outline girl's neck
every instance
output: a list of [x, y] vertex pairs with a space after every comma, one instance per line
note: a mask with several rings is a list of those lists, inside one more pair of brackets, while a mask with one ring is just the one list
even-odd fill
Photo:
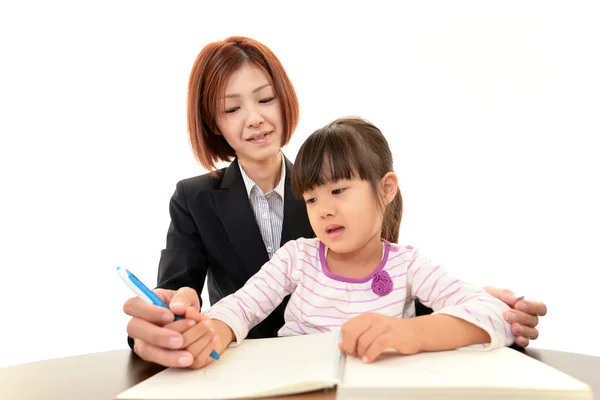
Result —
[[264, 160], [238, 159], [239, 162], [248, 176], [265, 194], [270, 192], [278, 185], [282, 172], [282, 154], [279, 150], [274, 156]]
[[372, 273], [381, 263], [383, 244], [379, 235], [375, 235], [368, 240], [366, 244], [353, 252], [345, 253], [336, 253], [328, 249], [326, 260], [328, 270], [332, 273], [347, 278], [362, 278]]

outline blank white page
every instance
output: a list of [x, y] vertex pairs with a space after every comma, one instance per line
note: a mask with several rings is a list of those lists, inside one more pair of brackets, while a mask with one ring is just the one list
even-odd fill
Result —
[[149, 400], [172, 399], [214, 399], [256, 397], [269, 394], [288, 394], [321, 389], [334, 386], [335, 351], [337, 350], [335, 332], [319, 334], [265, 339], [246, 340], [238, 347], [228, 348], [221, 356], [219, 360], [213, 362], [205, 368], [197, 370], [170, 368], [163, 371], [118, 395], [116, 399], [145, 399]]
[[383, 359], [367, 365], [354, 357], [347, 357], [343, 383], [338, 387], [343, 389], [352, 389], [378, 388], [427, 389], [436, 390], [440, 388], [458, 389], [463, 388], [469, 390], [487, 388], [491, 390], [508, 391], [532, 390], [585, 391], [589, 389], [586, 384], [530, 357], [509, 348], [501, 348], [490, 351], [456, 350], [442, 352], [422, 353], [410, 356], [403, 356], [396, 353], [385, 353]]

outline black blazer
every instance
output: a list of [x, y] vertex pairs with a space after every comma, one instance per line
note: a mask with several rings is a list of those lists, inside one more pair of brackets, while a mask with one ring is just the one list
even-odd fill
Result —
[[[193, 287], [200, 296], [207, 275], [208, 292], [211, 304], [241, 288], [269, 259], [263, 240], [250, 203], [238, 163], [237, 158], [217, 176], [206, 174], [178, 182], [170, 203], [171, 222], [168, 230], [166, 247], [161, 253], [158, 274], [158, 287], [176, 290], [184, 286]], [[304, 201], [295, 197], [291, 189], [291, 175], [292, 163], [285, 158], [286, 172], [281, 246], [290, 240], [302, 237], [311, 238], [315, 235], [309, 223]], [[248, 338], [277, 337], [277, 332], [284, 324], [283, 314], [288, 298], [265, 320], [250, 331]]]
[[[169, 206], [171, 219], [167, 235], [166, 247], [161, 253], [158, 272], [158, 288], [176, 290], [184, 286], [193, 287], [200, 296], [207, 275], [209, 299], [212, 304], [241, 288], [269, 259], [245, 187], [237, 159], [227, 167], [222, 169], [218, 175], [205, 174], [178, 182]], [[304, 201], [295, 197], [291, 189], [291, 175], [292, 163], [285, 157], [286, 172], [283, 221], [281, 245], [300, 237], [311, 238], [315, 236], [309, 222]], [[288, 295], [271, 315], [248, 332], [248, 338], [276, 337], [278, 331], [284, 324], [283, 313], [289, 299]], [[421, 315], [432, 311], [417, 303], [417, 314]], [[130, 337], [129, 344], [134, 346]]]

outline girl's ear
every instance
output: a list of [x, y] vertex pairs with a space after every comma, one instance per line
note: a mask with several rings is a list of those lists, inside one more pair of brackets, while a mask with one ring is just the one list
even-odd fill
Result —
[[383, 198], [385, 205], [389, 204], [395, 197], [398, 190], [398, 179], [396, 173], [390, 171], [390, 172], [386, 173], [381, 180], [381, 185], [383, 192]]

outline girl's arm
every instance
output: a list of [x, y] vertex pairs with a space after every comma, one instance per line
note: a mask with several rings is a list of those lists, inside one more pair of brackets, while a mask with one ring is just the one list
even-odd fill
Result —
[[487, 331], [472, 323], [462, 319], [450, 315], [440, 314], [433, 314], [405, 320], [407, 324], [410, 324], [419, 337], [419, 351], [441, 351], [455, 349], [478, 344], [487, 344], [491, 342], [490, 336]]
[[234, 293], [225, 297], [207, 310], [204, 314], [229, 326], [234, 336], [235, 344], [239, 345], [251, 329], [265, 319], [283, 300], [289, 294], [294, 291], [296, 284], [290, 276], [296, 263], [297, 255], [295, 241], [290, 241], [283, 246], [275, 253], [270, 261], [263, 265], [259, 271], [249, 279], [243, 287]]
[[407, 272], [407, 284], [413, 297], [417, 297], [424, 305], [433, 309], [433, 314], [412, 319], [410, 322], [420, 334], [422, 351], [433, 351], [467, 347], [475, 349], [489, 349], [511, 345], [514, 341], [514, 337], [510, 329], [510, 324], [505, 321], [501, 314], [510, 307], [498, 299], [490, 295], [482, 288], [454, 277], [440, 265], [434, 263], [422, 255], [415, 249], [413, 253], [413, 257]]

